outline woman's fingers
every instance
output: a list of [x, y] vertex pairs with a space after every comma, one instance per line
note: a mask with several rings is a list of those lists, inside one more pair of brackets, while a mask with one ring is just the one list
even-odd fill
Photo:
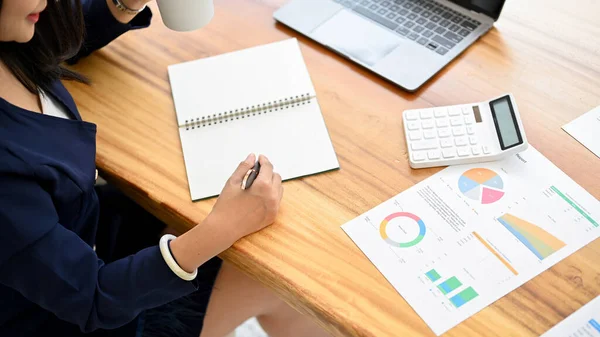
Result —
[[257, 180], [264, 182], [262, 183], [267, 183], [271, 184], [273, 179], [273, 167], [272, 163], [268, 160], [268, 158], [263, 155], [259, 155], [260, 171], [259, 176], [258, 174]]
[[[231, 177], [230, 180], [233, 184], [241, 184], [242, 181], [247, 172], [253, 167], [256, 161], [256, 157], [254, 154], [250, 154], [244, 161], [240, 163]], [[261, 173], [262, 175], [262, 170]]]

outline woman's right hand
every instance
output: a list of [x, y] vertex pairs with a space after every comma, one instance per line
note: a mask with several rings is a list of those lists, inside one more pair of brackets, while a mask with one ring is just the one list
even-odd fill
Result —
[[283, 194], [282, 180], [280, 175], [274, 172], [272, 163], [264, 156], [260, 155], [258, 160], [261, 166], [260, 172], [251, 187], [245, 190], [241, 189], [242, 180], [248, 171], [254, 166], [256, 159], [255, 154], [250, 154], [237, 168], [227, 182], [211, 212], [208, 216], [209, 221], [220, 224], [223, 228], [227, 228], [233, 236], [233, 240], [237, 241], [240, 238], [260, 230], [273, 223], [278, 212]]
[[283, 194], [281, 175], [273, 172], [273, 166], [267, 158], [263, 156], [259, 157], [261, 169], [252, 186], [245, 190], [241, 190], [241, 183], [247, 171], [253, 167], [257, 158], [251, 153], [239, 166], [227, 182], [212, 211], [203, 222], [186, 233], [170, 242], [170, 246], [172, 253], [179, 266], [188, 272], [191, 272], [210, 259], [228, 248], [240, 238], [260, 230], [273, 223], [277, 214]]

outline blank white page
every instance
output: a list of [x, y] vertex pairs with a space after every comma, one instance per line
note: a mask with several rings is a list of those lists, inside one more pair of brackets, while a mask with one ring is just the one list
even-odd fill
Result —
[[[218, 195], [226, 182], [237, 166], [249, 153], [264, 154], [273, 162], [276, 171], [286, 180], [340, 168], [316, 98], [312, 98], [309, 102], [291, 107], [199, 127], [179, 128], [192, 201]], [[292, 97], [303, 95], [315, 96], [315, 92], [296, 40], [291, 39], [220, 56], [169, 66], [169, 73], [179, 125], [184, 125], [186, 121]]]
[[289, 39], [283, 41], [208, 58], [169, 66], [169, 74], [179, 125], [184, 124], [185, 120], [201, 117], [247, 107], [302, 94], [315, 95], [314, 89], [304, 62], [296, 39]]

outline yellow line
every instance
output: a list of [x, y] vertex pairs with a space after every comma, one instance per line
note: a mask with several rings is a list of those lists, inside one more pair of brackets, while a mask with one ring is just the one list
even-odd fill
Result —
[[507, 261], [497, 252], [477, 233], [473, 231], [473, 234], [480, 242], [506, 266], [514, 275], [518, 275], [518, 272], [510, 265], [508, 261]]

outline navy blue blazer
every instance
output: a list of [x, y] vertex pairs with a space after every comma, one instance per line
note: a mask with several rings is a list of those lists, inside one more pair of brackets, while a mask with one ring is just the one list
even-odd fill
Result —
[[[134, 255], [109, 263], [101, 261], [93, 250], [98, 223], [99, 208], [97, 195], [94, 190], [95, 174], [95, 146], [96, 125], [82, 121], [72, 98], [60, 81], [56, 81], [49, 94], [65, 106], [74, 119], [68, 120], [31, 112], [15, 106], [0, 98], [0, 336], [38, 335], [40, 327], [49, 320], [56, 319], [76, 324], [83, 333], [99, 329], [112, 329], [132, 322], [143, 311], [172, 301], [196, 291], [198, 283], [182, 281], [166, 265], [157, 246], [145, 249]], [[86, 41], [76, 60], [105, 45], [128, 30], [144, 27], [150, 24], [151, 13], [148, 8], [128, 24], [121, 24], [114, 19], [104, 0], [83, 0], [86, 28]], [[60, 331], [46, 331], [44, 335], [63, 336]]]

